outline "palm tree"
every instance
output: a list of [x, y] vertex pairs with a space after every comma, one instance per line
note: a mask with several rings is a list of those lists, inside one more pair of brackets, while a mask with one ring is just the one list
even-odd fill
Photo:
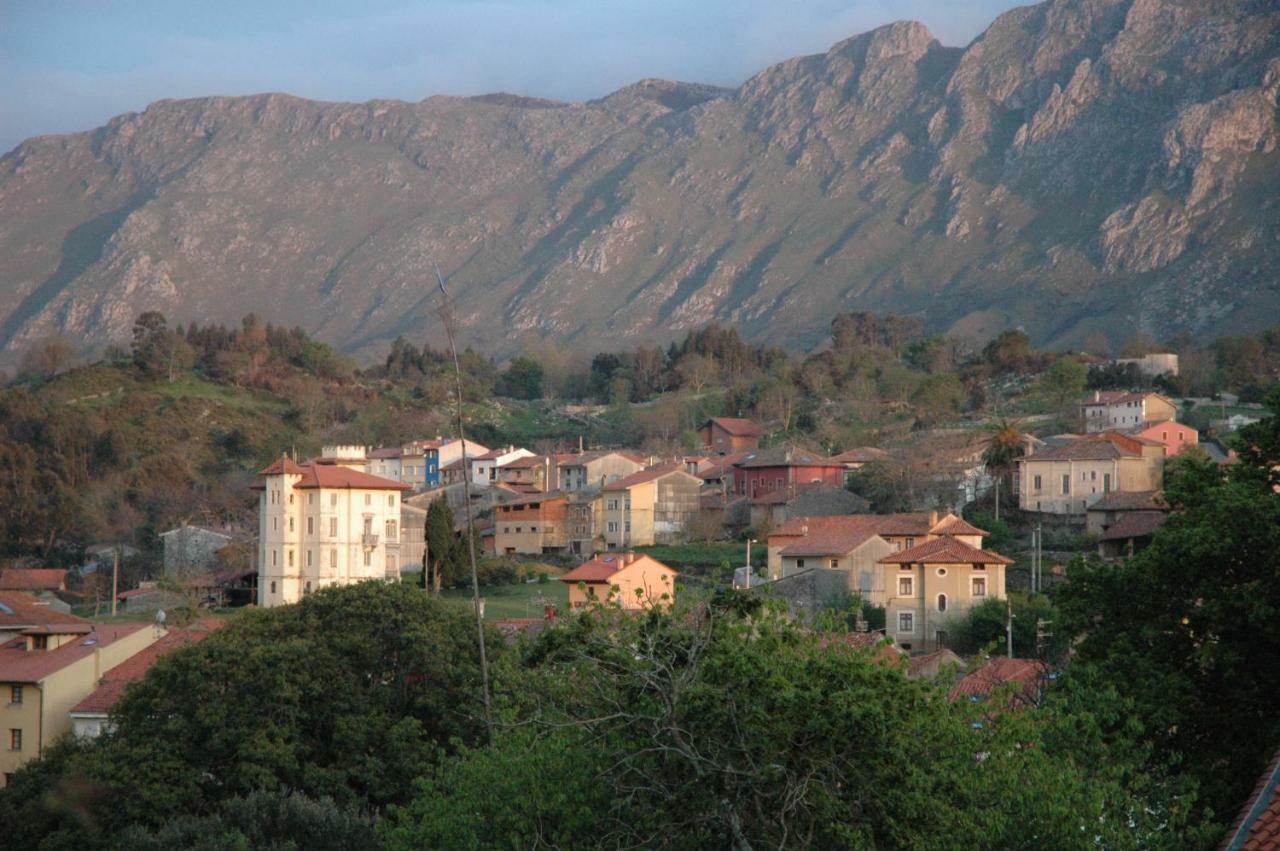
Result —
[[1016, 460], [1025, 453], [1025, 442], [1024, 435], [1016, 422], [1001, 418], [992, 426], [983, 455], [986, 466], [992, 473], [996, 482], [995, 519], [999, 520], [1000, 494], [1000, 482], [1002, 478], [1007, 478], [1016, 466]]

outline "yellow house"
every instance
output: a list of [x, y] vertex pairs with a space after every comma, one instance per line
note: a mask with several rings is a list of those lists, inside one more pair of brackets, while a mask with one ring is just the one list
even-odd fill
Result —
[[36, 757], [57, 738], [72, 729], [71, 710], [95, 689], [104, 674], [153, 644], [163, 633], [156, 625], [140, 623], [99, 624], [60, 622], [29, 628], [0, 647], [0, 786], [6, 786], [12, 773], [29, 760]]
[[677, 571], [648, 556], [628, 552], [621, 554], [602, 554], [559, 577], [568, 587], [570, 609], [579, 610], [593, 602], [613, 604], [628, 610], [644, 609], [657, 605], [668, 606], [674, 603]]
[[1047, 446], [1018, 460], [1019, 472], [1018, 486], [1019, 506], [1022, 510], [1056, 514], [1077, 514], [1083, 516], [1091, 505], [1113, 492], [1153, 491], [1162, 488], [1165, 447], [1157, 442], [1113, 432], [1104, 432], [1055, 446]]
[[945, 644], [947, 625], [952, 619], [962, 618], [971, 607], [987, 599], [1002, 599], [1005, 595], [1005, 568], [1014, 562], [1006, 557], [980, 548], [980, 537], [972, 533], [980, 532], [961, 520], [953, 526], [956, 534], [942, 533], [939, 537], [881, 558], [886, 584], [885, 602], [887, 631], [896, 644], [907, 650], [930, 650]]
[[607, 549], [624, 549], [628, 547], [678, 542], [684, 538], [687, 528], [698, 515], [700, 508], [699, 500], [702, 480], [686, 471], [680, 464], [648, 469], [604, 485], [602, 497], [603, 504], [604, 541]]

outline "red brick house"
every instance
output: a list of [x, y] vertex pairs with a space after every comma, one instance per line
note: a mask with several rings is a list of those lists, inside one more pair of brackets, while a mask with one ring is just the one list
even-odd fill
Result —
[[733, 451], [758, 449], [762, 431], [753, 420], [742, 418], [712, 417], [698, 429], [701, 446], [710, 451], [722, 454]]
[[750, 454], [737, 464], [738, 472], [734, 476], [734, 486], [737, 493], [753, 498], [775, 491], [792, 491], [816, 484], [823, 484], [839, 488], [844, 486], [845, 469], [843, 464], [820, 455], [790, 446], [781, 446]]

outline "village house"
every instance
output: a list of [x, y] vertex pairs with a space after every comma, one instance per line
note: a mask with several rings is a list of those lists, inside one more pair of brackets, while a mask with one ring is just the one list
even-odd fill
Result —
[[499, 555], [529, 554], [533, 555], [566, 551], [568, 547], [567, 511], [569, 499], [566, 495], [553, 492], [530, 495], [495, 507], [494, 524], [494, 548]]
[[677, 571], [649, 556], [627, 552], [602, 554], [562, 575], [559, 579], [568, 586], [570, 609], [579, 610], [593, 603], [616, 605], [626, 610], [646, 609], [656, 606], [671, 606], [674, 602]]
[[1005, 595], [1005, 570], [1014, 560], [981, 548], [982, 532], [959, 519], [950, 529], [913, 547], [882, 557], [877, 564], [884, 567], [886, 622], [888, 634], [902, 648], [908, 650], [933, 650], [945, 645], [948, 623], [965, 616], [971, 607], [988, 599], [1002, 599]]
[[164, 576], [175, 578], [185, 577], [216, 570], [219, 566], [216, 553], [234, 541], [230, 533], [201, 526], [183, 525], [159, 534], [163, 547]]
[[590, 556], [594, 554], [597, 548], [597, 543], [603, 544], [603, 513], [604, 501], [599, 489], [578, 491], [570, 494], [566, 507], [566, 534], [568, 541], [568, 552], [572, 554]]
[[7, 785], [13, 773], [28, 761], [39, 756], [55, 739], [72, 729], [70, 710], [93, 690], [103, 675], [161, 638], [162, 631], [153, 624], [140, 623], [95, 624], [57, 612], [33, 613], [34, 600], [27, 603], [13, 599], [22, 595], [0, 595], [0, 628], [10, 629], [12, 619], [34, 621], [0, 644], [0, 787]]
[[1063, 515], [1078, 515], [1082, 521], [1088, 507], [1111, 492], [1154, 491], [1162, 486], [1165, 448], [1162, 444], [1112, 431], [1108, 431], [1058, 445], [1047, 445], [1032, 454], [1018, 459], [1018, 486], [1019, 506], [1022, 510]]
[[644, 467], [642, 458], [632, 453], [610, 450], [559, 455], [558, 460], [558, 490], [567, 493], [573, 493], [594, 488], [598, 489], [621, 478], [641, 471]]
[[470, 471], [472, 485], [490, 486], [498, 482], [498, 468], [518, 459], [531, 457], [535, 454], [526, 449], [509, 446], [490, 450], [482, 454], [464, 459], [464, 464]]
[[943, 524], [942, 529], [949, 525], [949, 514], [940, 519], [936, 511], [877, 515], [872, 514], [833, 516], [797, 516], [771, 531], [767, 538], [767, 567], [769, 578], [776, 579], [782, 576], [782, 550], [808, 536], [836, 534], [846, 530], [852, 533], [868, 523], [874, 533], [884, 539], [895, 552], [912, 547], [928, 538], [932, 530]]
[[271, 606], [296, 602], [305, 593], [332, 585], [346, 585], [369, 579], [398, 579], [400, 574], [400, 500], [408, 485], [341, 466], [311, 462], [304, 466], [284, 457], [261, 472], [260, 525], [258, 560], [258, 605]]
[[522, 492], [549, 491], [556, 480], [558, 471], [555, 457], [544, 455], [529, 455], [524, 457], [520, 457], [499, 465], [496, 469], [497, 482]]
[[196, 621], [184, 628], [171, 628], [160, 638], [149, 646], [104, 673], [94, 690], [69, 711], [73, 732], [77, 737], [94, 738], [110, 730], [109, 715], [130, 684], [140, 681], [157, 661], [168, 653], [197, 643], [225, 624], [224, 620], [207, 618]]
[[830, 460], [841, 464], [845, 471], [846, 485], [854, 473], [871, 463], [888, 461], [892, 457], [887, 451], [874, 447], [858, 447], [845, 451], [831, 457]]
[[1161, 492], [1156, 490], [1115, 492], [1106, 495], [1089, 506], [1086, 512], [1086, 533], [1099, 537], [1110, 527], [1126, 517], [1136, 514], [1164, 515], [1169, 510], [1163, 501]]
[[713, 488], [727, 495], [738, 495], [739, 493], [735, 485], [735, 476], [737, 472], [736, 464], [748, 457], [752, 453], [745, 451], [730, 453], [717, 457], [715, 461], [702, 469], [697, 474], [709, 488]]
[[1146, 423], [1123, 431], [1131, 436], [1160, 443], [1165, 447], [1165, 458], [1178, 455], [1189, 447], [1199, 445], [1199, 432], [1192, 427], [1170, 420]]
[[674, 543], [684, 539], [687, 529], [699, 514], [699, 497], [702, 481], [677, 464], [645, 470], [607, 484], [602, 488], [604, 534], [603, 539], [607, 549], [623, 549], [633, 546], [649, 546], [659, 543]]
[[858, 594], [868, 602], [877, 596], [877, 588], [882, 586], [878, 564], [880, 559], [894, 552], [894, 547], [875, 532], [876, 524], [873, 514], [838, 518], [845, 522], [824, 524], [822, 528], [804, 529], [807, 534], [779, 549], [780, 570], [778, 578], [786, 578], [808, 569], [819, 568], [842, 571], [846, 576], [846, 592]]
[[1113, 430], [1122, 430], [1153, 422], [1176, 420], [1178, 411], [1172, 400], [1154, 392], [1094, 391], [1093, 395], [1081, 405], [1086, 432], [1097, 433]]
[[750, 454], [737, 464], [738, 471], [734, 478], [738, 494], [753, 498], [774, 491], [787, 491], [794, 493], [802, 486], [820, 484], [842, 487], [845, 479], [845, 465], [816, 454], [787, 445], [764, 450]]
[[700, 445], [710, 452], [721, 454], [737, 451], [758, 449], [763, 432], [754, 421], [744, 418], [713, 417], [706, 421], [698, 430]]

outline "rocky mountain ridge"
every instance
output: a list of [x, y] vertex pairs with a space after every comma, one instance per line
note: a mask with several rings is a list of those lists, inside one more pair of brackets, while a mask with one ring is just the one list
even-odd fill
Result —
[[1010, 325], [1024, 327], [1038, 343], [1119, 342], [1135, 330], [1212, 334], [1256, 328], [1280, 317], [1280, 118], [1280, 9], [1267, 0], [1054, 0], [1004, 13], [967, 48], [942, 47], [920, 23], [895, 23], [766, 69], [735, 90], [648, 79], [586, 104], [505, 95], [327, 104], [278, 94], [159, 102], [91, 132], [29, 140], [0, 159], [0, 344], [13, 352], [53, 332], [90, 344], [125, 339], [136, 313], [157, 308], [175, 319], [236, 321], [247, 312], [306, 328], [350, 351], [374, 355], [399, 333], [421, 341], [439, 334], [432, 262], [448, 274], [464, 340], [497, 352], [513, 351], [523, 337], [547, 337], [572, 348], [608, 348], [669, 339], [711, 320], [734, 323], [748, 335], [803, 347], [821, 339], [833, 314], [849, 308], [919, 313], [930, 329], [983, 337]]

